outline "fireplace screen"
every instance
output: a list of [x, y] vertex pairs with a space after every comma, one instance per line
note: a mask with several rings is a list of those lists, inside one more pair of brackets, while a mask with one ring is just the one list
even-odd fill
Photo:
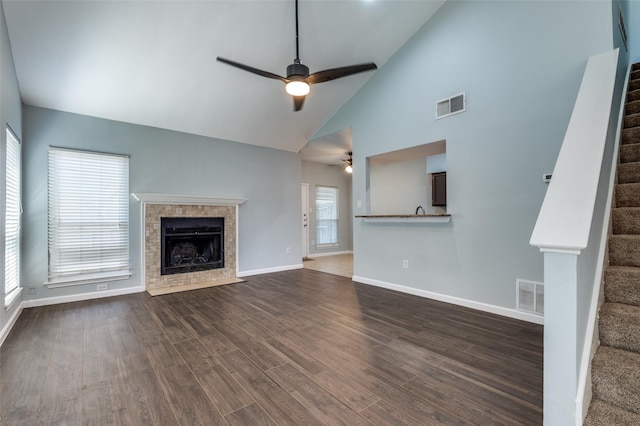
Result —
[[162, 237], [161, 252], [161, 275], [201, 271], [213, 269], [224, 268], [224, 218], [161, 218]]

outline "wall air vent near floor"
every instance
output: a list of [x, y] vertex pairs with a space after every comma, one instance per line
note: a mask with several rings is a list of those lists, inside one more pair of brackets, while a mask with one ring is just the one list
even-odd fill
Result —
[[436, 119], [444, 118], [445, 117], [462, 112], [466, 111], [466, 93], [464, 92], [449, 98], [438, 101], [436, 105]]
[[544, 283], [519, 279], [516, 279], [517, 309], [542, 315], [544, 312]]

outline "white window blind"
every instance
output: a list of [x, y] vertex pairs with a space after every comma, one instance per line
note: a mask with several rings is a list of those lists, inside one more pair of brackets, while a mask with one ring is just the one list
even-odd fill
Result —
[[5, 281], [4, 285], [5, 301], [5, 306], [11, 305], [11, 303], [19, 293], [20, 287], [20, 228], [21, 206], [20, 188], [21, 186], [21, 147], [19, 141], [7, 127], [6, 134], [6, 184], [5, 237]]
[[125, 278], [129, 276], [129, 220], [128, 157], [119, 155], [79, 151], [50, 147], [48, 161], [48, 235], [49, 263], [49, 284], [63, 282], [78, 282], [82, 283], [103, 280]]
[[334, 245], [338, 244], [338, 188], [332, 187], [316, 186], [316, 218], [317, 240], [317, 246], [330, 245]]

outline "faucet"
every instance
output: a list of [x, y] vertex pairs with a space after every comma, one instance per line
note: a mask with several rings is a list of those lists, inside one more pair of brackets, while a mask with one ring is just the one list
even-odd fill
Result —
[[422, 214], [426, 214], [425, 210], [424, 209], [420, 204], [416, 209], [415, 214], [418, 215], [420, 209], [421, 211], [422, 209]]

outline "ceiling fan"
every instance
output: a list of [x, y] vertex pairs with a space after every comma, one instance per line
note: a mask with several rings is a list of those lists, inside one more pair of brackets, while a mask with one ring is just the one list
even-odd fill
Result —
[[310, 91], [310, 85], [317, 84], [367, 71], [377, 69], [374, 62], [328, 69], [311, 74], [308, 67], [301, 63], [299, 56], [298, 13], [298, 0], [295, 0], [296, 47], [296, 57], [293, 63], [288, 66], [286, 70], [286, 77], [284, 77], [230, 60], [217, 56], [217, 60], [234, 67], [268, 78], [279, 80], [285, 83], [286, 92], [292, 96], [294, 101], [294, 111], [300, 111], [304, 103], [306, 96]]
[[341, 160], [345, 163], [345, 169], [344, 167], [345, 172], [349, 173], [350, 175], [353, 171], [353, 165], [352, 152], [348, 152], [347, 155], [348, 153], [349, 158], [345, 160]]
[[346, 159], [341, 159], [341, 160], [343, 164], [330, 164], [330, 166], [337, 167], [342, 167], [345, 172], [350, 174], [353, 173], [353, 165], [352, 152], [346, 152], [348, 153], [344, 153], [350, 158]]

